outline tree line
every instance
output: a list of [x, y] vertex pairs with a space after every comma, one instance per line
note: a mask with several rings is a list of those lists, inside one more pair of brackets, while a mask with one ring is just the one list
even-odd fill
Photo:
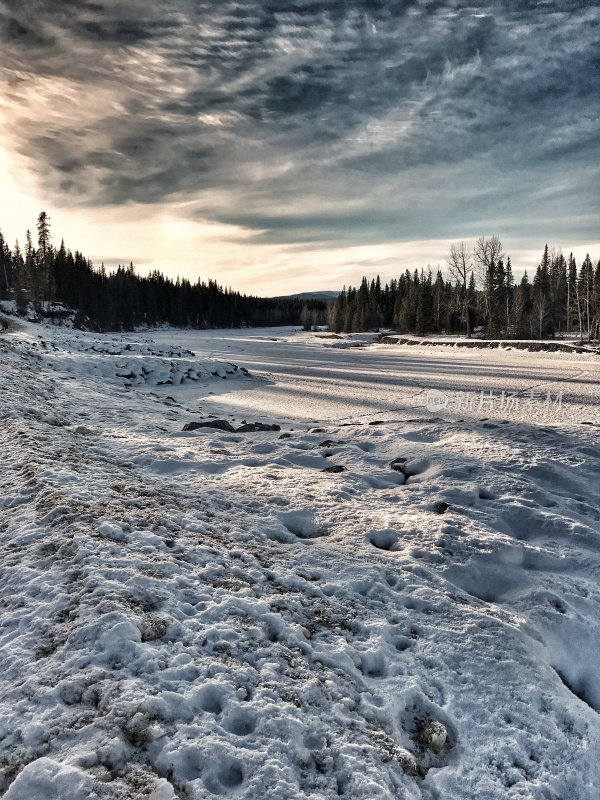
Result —
[[17, 241], [11, 251], [0, 231], [0, 299], [15, 299], [19, 313], [24, 314], [30, 306], [44, 317], [65, 317], [75, 309], [74, 325], [99, 330], [129, 330], [141, 326], [170, 325], [198, 328], [291, 325], [302, 324], [305, 329], [328, 323], [330, 330], [351, 332], [391, 327], [402, 333], [464, 333], [469, 337], [475, 329], [493, 338], [543, 338], [577, 330], [582, 339], [600, 339], [600, 261], [594, 266], [588, 254], [578, 268], [575, 258], [545, 248], [532, 282], [526, 272], [520, 282], [515, 282], [510, 256], [506, 258], [499, 237], [480, 237], [471, 251], [463, 242], [451, 246], [446, 262], [447, 271], [411, 270], [383, 285], [379, 276], [369, 281], [364, 277], [359, 287], [344, 288], [335, 303], [291, 298], [264, 298], [246, 295], [220, 286], [213, 280], [192, 282], [178, 278], [174, 281], [155, 269], [146, 277], [136, 274], [132, 263], [109, 272], [102, 266], [98, 269], [80, 252], [52, 246], [49, 216], [44, 211], [38, 215], [36, 244], [28, 230], [22, 249]]
[[505, 257], [500, 239], [494, 236], [480, 238], [472, 251], [463, 243], [453, 244], [446, 260], [448, 279], [439, 268], [434, 275], [431, 269], [410, 271], [382, 286], [379, 276], [371, 281], [364, 277], [359, 287], [346, 287], [328, 311], [329, 328], [337, 332], [363, 331], [387, 327], [402, 333], [464, 333], [469, 337], [476, 328], [491, 338], [546, 338], [577, 330], [581, 339], [600, 340], [600, 260], [594, 267], [588, 254], [579, 268], [572, 254], [567, 258], [560, 252], [550, 251], [547, 245], [531, 282], [526, 271], [519, 283], [515, 281], [510, 257]]
[[293, 325], [299, 324], [305, 306], [313, 319], [324, 323], [325, 303], [319, 300], [304, 302], [294, 298], [263, 298], [245, 295], [219, 286], [215, 280], [191, 282], [186, 279], [171, 280], [155, 269], [146, 277], [137, 275], [132, 264], [120, 266], [113, 272], [107, 271], [103, 264], [98, 270], [81, 252], [68, 250], [63, 241], [57, 250], [51, 243], [50, 220], [44, 211], [37, 217], [37, 238], [35, 245], [30, 230], [26, 234], [23, 249], [17, 241], [11, 251], [0, 231], [0, 299], [15, 299], [19, 313], [25, 314], [30, 307], [40, 316], [59, 318], [68, 316], [75, 309], [74, 325], [102, 331], [113, 330], [130, 330], [136, 327], [169, 324], [174, 326], [200, 328]]

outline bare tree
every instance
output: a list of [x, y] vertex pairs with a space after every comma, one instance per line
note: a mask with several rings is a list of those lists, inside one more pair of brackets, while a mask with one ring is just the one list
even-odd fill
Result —
[[463, 242], [451, 244], [450, 253], [446, 260], [449, 271], [456, 283], [462, 287], [462, 310], [463, 318], [466, 323], [466, 333], [468, 338], [471, 338], [469, 304], [468, 282], [469, 276], [472, 270], [473, 261], [471, 252]]
[[497, 278], [497, 269], [499, 261], [504, 257], [501, 240], [498, 236], [487, 237], [480, 237], [476, 242], [473, 255], [478, 278], [483, 285], [486, 311], [488, 322], [488, 333], [495, 333], [497, 326], [498, 311], [495, 301]]
[[534, 302], [534, 307], [538, 323], [538, 337], [541, 341], [543, 332], [543, 324], [547, 317], [549, 309], [549, 303], [547, 297], [543, 291], [539, 291], [535, 293]]

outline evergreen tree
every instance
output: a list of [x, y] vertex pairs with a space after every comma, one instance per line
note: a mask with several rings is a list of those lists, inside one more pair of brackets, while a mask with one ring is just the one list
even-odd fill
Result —
[[12, 280], [12, 261], [9, 247], [6, 243], [1, 231], [0, 232], [0, 298], [10, 298], [11, 294]]
[[538, 330], [538, 338], [542, 338], [550, 309], [550, 283], [548, 246], [546, 245], [542, 260], [536, 271], [533, 283], [533, 302]]
[[30, 298], [36, 303], [39, 301], [41, 289], [39, 285], [39, 276], [36, 269], [36, 256], [32, 241], [30, 230], [26, 230], [24, 264], [22, 288], [26, 291]]
[[50, 228], [49, 217], [43, 210], [39, 215], [37, 221], [38, 240], [37, 261], [36, 267], [37, 273], [36, 284], [40, 299], [52, 300], [54, 296], [54, 273], [51, 255]]

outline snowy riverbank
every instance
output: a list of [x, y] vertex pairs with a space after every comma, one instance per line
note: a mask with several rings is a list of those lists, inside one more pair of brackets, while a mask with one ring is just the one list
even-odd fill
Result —
[[[600, 792], [600, 587], [600, 469], [599, 358], [557, 353], [436, 352], [379, 345], [334, 348], [325, 340], [288, 329], [222, 332], [168, 332], [104, 337], [27, 323], [1, 335], [0, 520], [4, 545], [0, 589], [0, 787], [7, 800], [115, 798], [323, 798], [435, 800], [593, 800]], [[281, 431], [229, 432], [208, 427], [184, 433], [186, 422], [215, 419], [279, 424]], [[434, 413], [426, 408], [431, 390], [447, 395], [448, 405]], [[502, 393], [518, 394], [522, 402], [500, 408]]]

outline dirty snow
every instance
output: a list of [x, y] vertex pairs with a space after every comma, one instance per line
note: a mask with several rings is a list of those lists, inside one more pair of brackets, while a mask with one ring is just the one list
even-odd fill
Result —
[[[600, 469], [599, 356], [552, 353], [442, 350], [373, 344], [369, 336], [332, 340], [287, 329], [223, 332], [166, 331], [105, 337], [23, 322], [0, 337], [0, 525], [4, 544], [0, 588], [0, 791], [7, 800], [259, 798], [405, 798], [409, 800], [595, 800], [600, 794]], [[215, 420], [276, 423], [282, 430], [231, 433], [213, 428], [182, 431], [187, 422]], [[477, 397], [519, 393], [519, 407], [479, 409]], [[426, 401], [432, 389], [451, 398], [444, 410], [429, 412]], [[547, 393], [562, 400], [543, 405]]]

